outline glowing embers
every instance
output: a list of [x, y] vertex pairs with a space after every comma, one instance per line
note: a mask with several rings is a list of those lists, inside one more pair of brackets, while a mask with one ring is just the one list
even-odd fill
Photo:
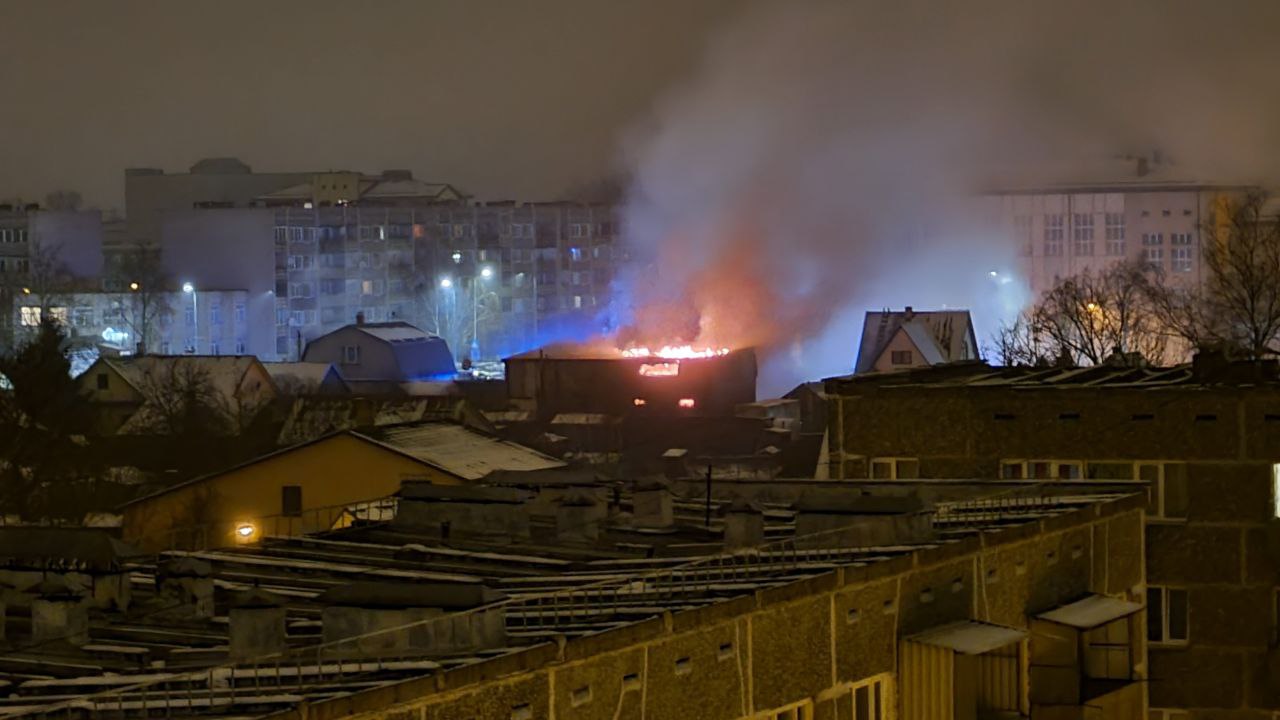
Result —
[[673, 377], [679, 375], [679, 362], [664, 362], [662, 363], [650, 363], [642, 364], [639, 369], [639, 375], [647, 377]]
[[710, 348], [696, 349], [690, 345], [673, 346], [667, 345], [654, 352], [646, 347], [635, 347], [622, 350], [622, 356], [630, 358], [639, 358], [654, 357], [666, 359], [693, 359], [717, 357], [729, 354], [730, 348]]

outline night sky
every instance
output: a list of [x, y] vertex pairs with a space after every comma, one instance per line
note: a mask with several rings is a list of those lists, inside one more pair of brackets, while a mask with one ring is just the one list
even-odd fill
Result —
[[644, 119], [657, 96], [686, 76], [697, 63], [709, 34], [739, 12], [740, 0], [649, 0], [625, 3], [596, 0], [377, 1], [359, 3], [324, 0], [181, 2], [40, 1], [4, 3], [0, 21], [8, 29], [0, 46], [0, 198], [38, 200], [55, 188], [78, 189], [90, 205], [123, 206], [122, 169], [140, 165], [180, 172], [204, 156], [236, 155], [260, 171], [409, 168], [423, 179], [453, 182], [484, 198], [546, 199], [610, 173], [618, 164], [619, 137]]

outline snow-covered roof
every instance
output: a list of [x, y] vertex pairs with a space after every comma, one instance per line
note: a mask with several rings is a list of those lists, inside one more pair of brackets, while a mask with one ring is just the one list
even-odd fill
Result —
[[479, 480], [495, 470], [532, 470], [565, 467], [566, 463], [529, 448], [472, 430], [462, 425], [449, 422], [426, 422], [403, 426], [387, 427], [378, 433], [377, 439], [398, 450], [467, 480]]

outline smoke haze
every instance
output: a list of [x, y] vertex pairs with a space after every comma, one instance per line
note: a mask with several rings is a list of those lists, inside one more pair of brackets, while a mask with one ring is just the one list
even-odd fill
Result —
[[981, 340], [1027, 300], [1019, 283], [994, 283], [989, 271], [1016, 272], [1015, 244], [982, 222], [975, 191], [1020, 182], [1116, 179], [1116, 155], [1159, 150], [1174, 161], [1180, 178], [1254, 183], [1272, 177], [1280, 133], [1280, 84], [1273, 81], [1280, 48], [1272, 36], [1280, 23], [1280, 3], [1269, 2], [1024, 2], [815, 2], [762, 4], [717, 35], [697, 73], [665, 97], [625, 145], [631, 174], [626, 231], [633, 261], [620, 278], [614, 320], [646, 343], [676, 339], [708, 345], [756, 345], [764, 351], [761, 393], [775, 394], [800, 381], [852, 370], [864, 310], [886, 307], [972, 308]]

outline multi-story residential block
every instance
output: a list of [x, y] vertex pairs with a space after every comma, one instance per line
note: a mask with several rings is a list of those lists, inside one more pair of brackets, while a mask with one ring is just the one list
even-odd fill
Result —
[[1274, 364], [1233, 364], [1202, 354], [1194, 364], [1165, 369], [1105, 366], [1067, 369], [993, 368], [980, 363], [828, 380], [830, 477], [896, 481], [906, 493], [922, 478], [974, 478], [1019, 483], [1035, 479], [1046, 487], [1073, 482], [1143, 481], [1149, 485], [1146, 542], [1150, 707], [1167, 715], [1187, 711], [1193, 719], [1214, 717], [1267, 718], [1280, 709], [1280, 676], [1276, 664], [1277, 608], [1280, 583], [1280, 381]]
[[387, 171], [379, 175], [344, 172], [257, 174], [236, 160], [201, 160], [185, 175], [143, 169], [126, 171], [129, 237], [159, 244], [166, 272], [177, 282], [190, 282], [196, 287], [243, 287], [249, 295], [250, 334], [247, 351], [269, 359], [295, 359], [306, 342], [349, 323], [361, 312], [369, 323], [403, 320], [446, 338], [458, 357], [493, 358], [528, 349], [566, 316], [588, 317], [604, 307], [615, 261], [615, 207], [568, 202], [528, 203], [476, 203], [448, 184], [417, 181], [406, 171]]
[[541, 325], [567, 314], [589, 315], [604, 307], [615, 260], [615, 208], [557, 201], [553, 203], [453, 203], [398, 207], [367, 207], [277, 208], [274, 212], [276, 327], [277, 354], [291, 358], [299, 344], [352, 322], [359, 313], [369, 322], [404, 320], [446, 338], [459, 358], [477, 354], [490, 359], [537, 345]]

